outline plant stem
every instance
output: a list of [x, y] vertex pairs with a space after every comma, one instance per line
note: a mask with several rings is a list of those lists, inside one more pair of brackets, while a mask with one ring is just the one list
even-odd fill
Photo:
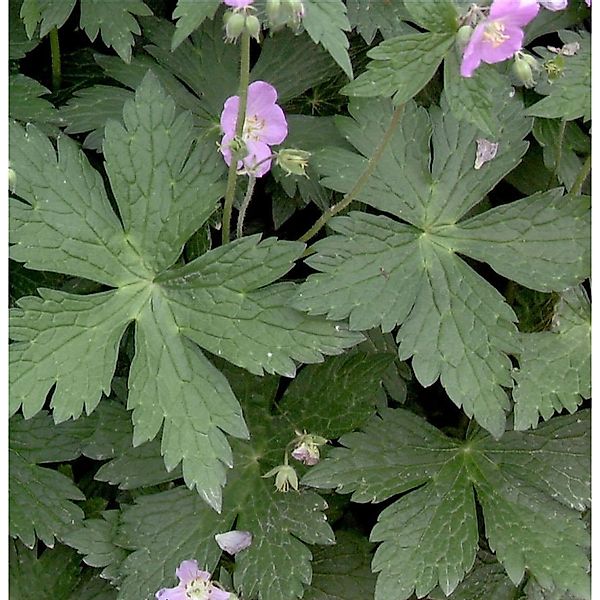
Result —
[[248, 184], [245, 196], [239, 211], [237, 223], [237, 238], [241, 238], [243, 235], [243, 229], [246, 213], [252, 197], [256, 181], [256, 177], [252, 175], [249, 175]]
[[[242, 136], [246, 113], [250, 70], [250, 35], [245, 29], [241, 36], [240, 82], [239, 91], [239, 104], [236, 125], [235, 137], [239, 138]], [[223, 212], [222, 235], [222, 244], [227, 244], [230, 240], [230, 233], [232, 209], [237, 180], [237, 158], [233, 156], [229, 167]]]
[[60, 89], [61, 83], [61, 59], [58, 29], [55, 27], [49, 31], [49, 35], [51, 54], [52, 80], [53, 91], [56, 92]]
[[578, 195], [581, 193], [581, 189], [583, 185], [591, 170], [591, 155], [592, 154], [588, 155], [573, 184], [569, 192], [570, 195]]
[[556, 142], [554, 147], [555, 151], [555, 156], [554, 167], [549, 177], [548, 181], [546, 185], [546, 189], [549, 189], [552, 184], [554, 179], [558, 177], [558, 171], [560, 167], [560, 163], [562, 159], [562, 153], [563, 143], [567, 120], [562, 119], [560, 125], [559, 131]]
[[365, 169], [358, 179], [353, 187], [338, 204], [332, 206], [325, 212], [321, 216], [309, 230], [304, 235], [299, 238], [299, 241], [307, 242], [318, 233], [323, 226], [333, 217], [347, 207], [363, 189], [374, 170], [393, 134], [398, 124], [404, 108], [403, 103], [394, 110], [391, 121], [380, 142], [369, 160]]

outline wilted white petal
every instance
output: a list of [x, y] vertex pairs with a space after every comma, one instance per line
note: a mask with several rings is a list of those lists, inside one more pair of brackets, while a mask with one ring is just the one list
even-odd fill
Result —
[[496, 156], [499, 144], [483, 138], [476, 139], [477, 147], [474, 169], [478, 170], [487, 162], [491, 161]]
[[250, 546], [252, 542], [252, 533], [246, 531], [233, 530], [225, 533], [215, 535], [215, 539], [219, 547], [223, 550], [232, 555], [234, 555]]

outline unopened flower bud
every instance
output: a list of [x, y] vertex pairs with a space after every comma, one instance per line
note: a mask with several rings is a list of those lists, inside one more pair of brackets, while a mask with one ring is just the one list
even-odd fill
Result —
[[254, 38], [257, 42], [260, 41], [260, 33], [261, 27], [259, 19], [253, 15], [249, 15], [246, 17], [245, 26], [246, 30], [252, 38]]
[[306, 151], [295, 149], [285, 149], [277, 153], [276, 164], [286, 171], [286, 176], [293, 174], [295, 175], [306, 176], [306, 169], [311, 153]]
[[233, 42], [237, 40], [242, 33], [245, 27], [246, 21], [246, 16], [239, 12], [232, 12], [234, 13], [229, 13], [229, 15], [225, 21], [226, 41], [229, 42]]
[[303, 18], [305, 14], [305, 8], [302, 0], [286, 0], [292, 15], [292, 19], [295, 23], [299, 23]]
[[528, 88], [534, 87], [535, 85], [532, 68], [528, 61], [518, 55], [517, 55], [512, 66], [512, 72], [518, 82], [519, 82]]
[[468, 25], [464, 25], [457, 30], [456, 38], [456, 42], [458, 49], [462, 52], [466, 46], [473, 32], [473, 28]]
[[278, 22], [281, 12], [281, 0], [267, 0], [266, 7], [266, 11], [268, 18], [270, 22]]

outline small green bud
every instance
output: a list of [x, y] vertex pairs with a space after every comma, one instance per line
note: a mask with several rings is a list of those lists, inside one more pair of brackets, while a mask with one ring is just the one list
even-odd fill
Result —
[[534, 87], [535, 85], [532, 68], [527, 60], [517, 55], [512, 66], [512, 72], [518, 82], [528, 88]]
[[252, 15], [247, 15], [245, 25], [246, 30], [252, 38], [254, 38], [258, 43], [260, 40], [260, 33], [261, 27], [260, 22], [256, 16]]
[[461, 51], [465, 48], [473, 32], [473, 28], [468, 25], [464, 25], [457, 30], [456, 39], [456, 43], [458, 47]]
[[245, 27], [246, 21], [246, 17], [243, 13], [235, 12], [229, 16], [225, 25], [226, 37], [226, 42], [233, 42], [237, 40], [242, 33]]
[[295, 175], [306, 176], [306, 169], [311, 153], [306, 151], [295, 149], [285, 149], [277, 153], [276, 164], [286, 171], [286, 176], [293, 174]]

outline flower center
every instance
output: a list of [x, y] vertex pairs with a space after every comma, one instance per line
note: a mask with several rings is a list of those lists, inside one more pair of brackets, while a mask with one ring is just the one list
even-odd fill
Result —
[[243, 135], [244, 139], [250, 139], [256, 141], [260, 141], [260, 137], [261, 133], [265, 126], [265, 121], [256, 115], [248, 115], [245, 120], [244, 129]]
[[211, 582], [200, 578], [196, 578], [186, 585], [185, 589], [186, 597], [190, 600], [210, 600], [210, 590]]
[[493, 21], [486, 25], [485, 30], [483, 37], [487, 41], [495, 48], [503, 44], [507, 40], [509, 39], [509, 36], [504, 33], [505, 29], [505, 25], [500, 21]]

